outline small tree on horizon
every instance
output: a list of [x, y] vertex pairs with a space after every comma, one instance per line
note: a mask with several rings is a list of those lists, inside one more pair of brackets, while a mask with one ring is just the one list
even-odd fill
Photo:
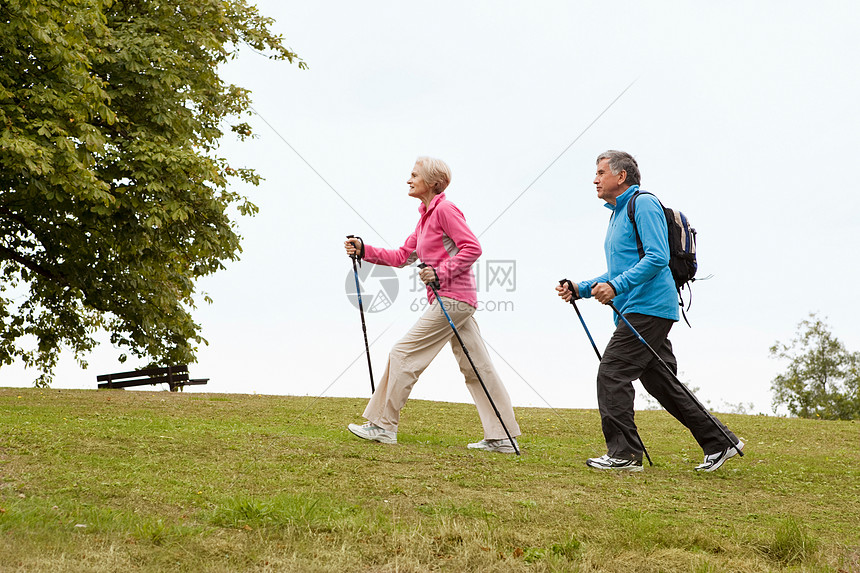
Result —
[[789, 360], [788, 370], [772, 381], [774, 411], [780, 405], [785, 405], [791, 414], [803, 418], [830, 419], [860, 419], [860, 353], [852, 353], [831, 333], [828, 325], [814, 313], [810, 313], [809, 319], [799, 322], [796, 337], [788, 344], [777, 342], [769, 349], [772, 357]]

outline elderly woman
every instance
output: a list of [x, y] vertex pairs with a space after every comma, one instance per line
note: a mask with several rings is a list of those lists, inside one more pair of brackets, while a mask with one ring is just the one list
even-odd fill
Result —
[[[468, 444], [468, 448], [505, 453], [514, 453], [519, 430], [509, 396], [493, 366], [474, 317], [477, 304], [476, 287], [471, 267], [482, 253], [478, 240], [469, 228], [461, 211], [445, 197], [444, 191], [450, 183], [451, 175], [449, 167], [439, 159], [419, 157], [407, 182], [409, 189], [408, 195], [421, 201], [419, 221], [414, 231], [399, 249], [384, 249], [362, 244], [357, 238], [345, 241], [346, 253], [353, 256], [363, 253], [364, 261], [400, 268], [419, 259], [428, 265], [420, 271], [420, 279], [428, 285], [438, 280], [438, 292], [504, 422], [503, 427], [467, 358], [458, 342], [431, 289], [427, 288], [429, 307], [407, 334], [392, 348], [385, 371], [363, 415], [368, 421], [363, 425], [349, 424], [348, 429], [359, 438], [389, 444], [396, 444], [400, 412], [418, 378], [445, 344], [449, 342], [476, 406], [483, 428], [484, 440]], [[505, 426], [513, 439], [506, 438]]]

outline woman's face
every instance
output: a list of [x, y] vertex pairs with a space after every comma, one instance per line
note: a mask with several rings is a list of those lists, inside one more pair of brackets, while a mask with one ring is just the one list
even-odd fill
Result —
[[421, 199], [426, 202], [434, 195], [434, 192], [420, 174], [418, 162], [416, 163], [407, 182], [409, 186], [409, 196]]

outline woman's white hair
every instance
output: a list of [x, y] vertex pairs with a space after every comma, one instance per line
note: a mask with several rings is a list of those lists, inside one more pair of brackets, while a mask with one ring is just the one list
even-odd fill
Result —
[[416, 163], [418, 174], [436, 194], [442, 193], [450, 183], [451, 179], [451, 171], [449, 167], [443, 160], [424, 156], [417, 158]]

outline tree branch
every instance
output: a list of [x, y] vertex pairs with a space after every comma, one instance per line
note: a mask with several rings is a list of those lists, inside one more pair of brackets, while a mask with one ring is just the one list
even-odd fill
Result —
[[59, 283], [65, 286], [69, 286], [69, 283], [63, 278], [17, 252], [5, 246], [0, 245], [0, 259], [5, 259], [14, 261], [24, 266], [30, 270], [44, 277]]

